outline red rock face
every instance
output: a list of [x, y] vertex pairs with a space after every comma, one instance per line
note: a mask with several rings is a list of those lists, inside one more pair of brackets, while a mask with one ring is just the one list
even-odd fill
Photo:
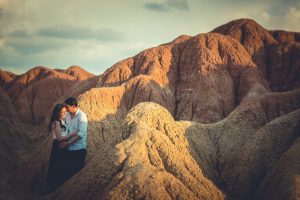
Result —
[[0, 68], [0, 85], [1, 85], [3, 89], [5, 89], [9, 87], [13, 81], [15, 79], [16, 75], [12, 73], [7, 71], [2, 71]]
[[285, 31], [279, 30], [281, 31], [269, 31], [276, 40], [276, 41], [280, 43], [287, 42], [289, 43], [294, 42], [300, 42], [300, 34], [295, 32], [291, 32]]
[[229, 35], [240, 42], [251, 56], [253, 61], [262, 72], [265, 78], [269, 83], [272, 91], [287, 91], [292, 89], [299, 88], [300, 70], [299, 60], [300, 50], [299, 42], [300, 40], [300, 34], [291, 32], [281, 31], [268, 31], [252, 20], [245, 19], [243, 20], [237, 20], [224, 25], [217, 28], [212, 31], [226, 35]]
[[[163, 90], [172, 94], [169, 98], [166, 106], [176, 119], [197, 121], [205, 123], [217, 122], [227, 116], [240, 102], [244, 97], [261, 95], [269, 91], [268, 83], [264, 79], [260, 72], [252, 61], [251, 57], [242, 45], [231, 37], [213, 33], [208, 34], [201, 34], [194, 37], [187, 37], [179, 38], [170, 43], [146, 50], [135, 56], [127, 59], [118, 63], [104, 73], [98, 85], [100, 87], [118, 86], [127, 81], [139, 75], [144, 75], [149, 79], [158, 84]], [[145, 101], [145, 96], [151, 96], [146, 89], [142, 95], [136, 95], [135, 104], [128, 104], [128, 109], [140, 102]], [[161, 105], [166, 104], [166, 102], [162, 102]], [[154, 95], [153, 99], [157, 99]]]
[[92, 74], [84, 70], [78, 66], [72, 66], [70, 67], [66, 70], [63, 72], [70, 75], [76, 78], [76, 80], [84, 80], [90, 78], [94, 76], [94, 74]]

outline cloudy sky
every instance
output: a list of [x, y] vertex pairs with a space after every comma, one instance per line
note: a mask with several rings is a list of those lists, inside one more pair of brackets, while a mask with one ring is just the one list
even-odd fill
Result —
[[183, 34], [192, 35], [208, 32], [218, 26], [238, 18], [252, 18], [267, 29], [282, 29], [300, 32], [300, 0], [294, 0], [209, 0], [112, 0], [108, 1], [100, 0], [0, 0], [0, 68], [18, 74], [23, 73], [34, 66], [45, 66], [51, 68], [59, 68], [64, 69], [72, 65], [78, 65], [95, 74], [100, 74], [115, 63], [121, 60], [135, 55], [144, 49], [168, 42]]

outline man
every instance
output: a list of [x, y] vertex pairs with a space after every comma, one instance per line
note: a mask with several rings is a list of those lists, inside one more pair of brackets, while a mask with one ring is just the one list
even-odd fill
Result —
[[66, 107], [68, 112], [69, 112], [66, 116], [66, 124], [68, 129], [68, 133], [73, 133], [71, 132], [77, 131], [77, 135], [73, 137], [67, 142], [68, 148], [68, 159], [67, 157], [69, 170], [68, 173], [68, 178], [69, 178], [75, 174], [83, 168], [87, 152], [87, 132], [88, 122], [86, 114], [78, 108], [78, 103], [77, 99], [73, 97], [70, 97], [65, 100]]

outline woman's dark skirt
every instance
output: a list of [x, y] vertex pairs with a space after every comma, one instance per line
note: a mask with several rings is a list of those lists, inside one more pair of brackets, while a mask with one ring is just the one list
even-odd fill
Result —
[[52, 145], [52, 149], [50, 157], [48, 170], [47, 179], [47, 191], [50, 192], [54, 191], [56, 189], [66, 181], [67, 173], [67, 148], [61, 149], [59, 148], [57, 140], [53, 140]]

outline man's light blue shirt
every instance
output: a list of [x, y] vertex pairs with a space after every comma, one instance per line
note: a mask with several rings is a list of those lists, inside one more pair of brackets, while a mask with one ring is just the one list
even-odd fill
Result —
[[87, 132], [88, 122], [86, 114], [79, 109], [77, 109], [77, 110], [73, 118], [72, 118], [70, 113], [69, 112], [66, 116], [66, 124], [68, 129], [68, 133], [71, 133], [75, 131], [78, 132], [77, 134], [81, 137], [74, 143], [68, 146], [68, 150], [73, 150], [86, 149], [87, 147]]

